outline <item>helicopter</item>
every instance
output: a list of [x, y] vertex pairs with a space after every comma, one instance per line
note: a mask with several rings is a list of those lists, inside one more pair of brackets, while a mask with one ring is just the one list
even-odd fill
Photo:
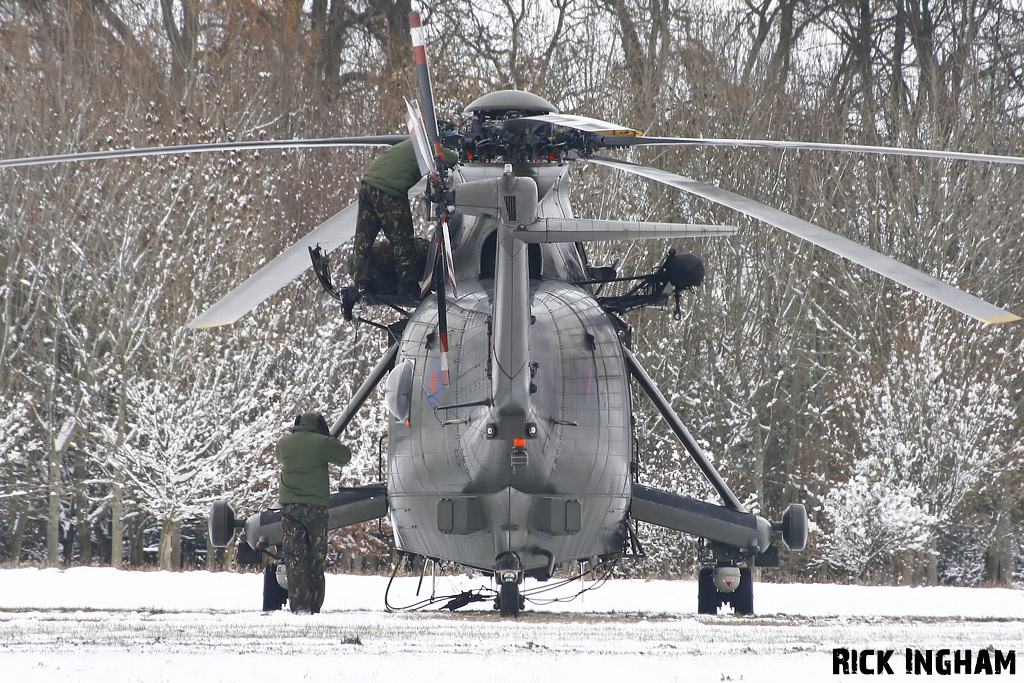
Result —
[[[550, 580], [558, 566], [587, 558], [613, 558], [639, 546], [634, 525], [637, 521], [678, 530], [702, 539], [697, 612], [710, 615], [726, 604], [741, 614], [753, 613], [752, 567], [779, 566], [777, 536], [792, 551], [803, 550], [809, 536], [805, 506], [793, 502], [774, 523], [745, 509], [631, 350], [631, 331], [620, 315], [634, 308], [663, 304], [670, 295], [700, 285], [705, 271], [699, 257], [669, 252], [660, 268], [620, 296], [600, 296], [594, 286], [617, 279], [615, 269], [589, 266], [583, 244], [592, 241], [728, 235], [733, 230], [715, 226], [576, 218], [571, 207], [568, 169], [578, 161], [599, 164], [685, 190], [757, 218], [843, 256], [987, 323], [1010, 322], [1018, 317], [817, 226], [712, 185], [600, 155], [601, 150], [647, 144], [701, 144], [693, 139], [647, 137], [641, 131], [587, 117], [560, 113], [550, 102], [532, 93], [510, 90], [487, 93], [465, 106], [463, 125], [437, 124], [418, 14], [410, 19], [423, 108], [409, 104], [409, 125], [435, 230], [421, 285], [422, 301], [401, 301], [390, 293], [371, 297], [362, 304], [413, 307], [400, 323], [387, 329], [393, 342], [330, 430], [337, 437], [381, 381], [389, 413], [387, 482], [341, 491], [331, 500], [329, 525], [333, 528], [389, 516], [398, 551], [475, 569], [493, 577], [497, 585], [495, 606], [503, 616], [516, 616], [523, 607], [523, 579]], [[631, 379], [649, 398], [722, 502], [714, 504], [639, 484], [633, 444]], [[250, 547], [263, 547], [281, 540], [280, 513], [266, 510], [238, 524], [223, 500], [210, 510], [211, 534], [223, 545], [238, 525]], [[343, 304], [345, 317], [351, 319], [356, 295], [332, 286], [326, 255], [318, 236], [294, 246], [296, 259], [305, 246], [322, 286]], [[213, 324], [236, 315], [231, 306], [251, 303], [252, 295], [241, 293], [218, 302], [224, 309], [196, 319], [194, 326]], [[351, 207], [331, 221], [335, 246], [354, 234]], [[458, 150], [461, 163], [446, 169], [440, 146]], [[813, 148], [855, 149], [851, 146], [808, 145]], [[718, 141], [722, 144], [757, 145], [752, 141]], [[902, 150], [906, 154], [932, 155], [924, 150]]]
[[[809, 525], [805, 506], [794, 502], [773, 522], [746, 509], [634, 354], [631, 329], [622, 315], [635, 309], [660, 305], [703, 282], [705, 266], [697, 256], [669, 251], [659, 268], [619, 295], [601, 295], [603, 285], [619, 280], [616, 268], [591, 266], [584, 251], [587, 242], [727, 236], [735, 231], [724, 226], [577, 218], [572, 209], [569, 169], [578, 163], [599, 165], [688, 192], [743, 213], [850, 260], [982, 322], [1001, 325], [1020, 317], [814, 224], [710, 184], [601, 154], [645, 145], [722, 146], [850, 151], [1024, 164], [1023, 157], [805, 142], [659, 137], [607, 121], [562, 112], [542, 97], [522, 90], [502, 90], [482, 95], [464, 107], [465, 121], [458, 126], [437, 120], [419, 14], [412, 12], [410, 23], [420, 89], [418, 102], [409, 104], [407, 135], [184, 145], [3, 161], [0, 167], [157, 154], [297, 147], [388, 146], [411, 138], [425, 183], [422, 189], [434, 228], [425, 259], [419, 297], [400, 297], [385, 286], [364, 297], [333, 286], [328, 256], [356, 234], [356, 204], [334, 215], [188, 324], [196, 329], [232, 323], [312, 267], [322, 287], [340, 303], [342, 315], [351, 320], [358, 307], [386, 307], [400, 313], [399, 321], [384, 327], [390, 344], [329, 429], [338, 438], [382, 383], [387, 411], [387, 476], [383, 481], [339, 490], [330, 497], [329, 528], [336, 529], [388, 516], [396, 549], [407, 555], [464, 566], [494, 577], [495, 606], [502, 616], [517, 616], [525, 606], [523, 587], [527, 578], [549, 582], [561, 566], [594, 558], [610, 560], [640, 549], [636, 522], [674, 529], [699, 539], [698, 613], [713, 614], [724, 604], [741, 614], [753, 613], [753, 568], [779, 565], [779, 540], [793, 552], [806, 547]], [[634, 385], [651, 401], [698, 470], [722, 500], [714, 503], [640, 484], [631, 417]], [[281, 510], [268, 509], [239, 520], [227, 499], [213, 503], [208, 520], [212, 544], [226, 547], [239, 530], [239, 560], [256, 563], [282, 541]], [[283, 606], [283, 567], [272, 562], [265, 570], [264, 609]], [[440, 146], [457, 150], [460, 163], [447, 168]]]

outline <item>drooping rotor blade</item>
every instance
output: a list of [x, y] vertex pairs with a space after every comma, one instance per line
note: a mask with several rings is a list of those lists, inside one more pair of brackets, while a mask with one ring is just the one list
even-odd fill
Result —
[[448, 334], [446, 298], [445, 294], [447, 275], [447, 260], [442, 253], [438, 253], [439, 264], [434, 268], [435, 280], [435, 288], [438, 304], [438, 332], [440, 348], [440, 357], [442, 386], [448, 386], [450, 382], [450, 376], [448, 356], [449, 345]]
[[429, 142], [437, 145], [436, 154], [441, 154], [434, 102], [427, 60], [420, 13], [417, 9], [409, 14], [410, 29], [420, 90], [420, 102], [423, 121], [428, 137]]
[[730, 226], [633, 221], [563, 218], [541, 218], [533, 223], [513, 232], [514, 238], [529, 243], [582, 242], [619, 240], [725, 236], [734, 235], [738, 229]]
[[425, 126], [418, 103], [405, 100], [407, 111], [407, 123], [418, 167], [421, 175], [425, 176], [431, 173], [434, 169], [433, 157]]
[[442, 385], [449, 385], [447, 306], [445, 290], [446, 280], [454, 275], [449, 269], [451, 258], [451, 247], [447, 219], [447, 208], [440, 199], [447, 184], [447, 170], [438, 131], [435, 106], [425, 48], [420, 12], [415, 10], [409, 13], [410, 29], [420, 90], [419, 112], [420, 120], [418, 127], [424, 130], [432, 152], [431, 175], [428, 181], [431, 187], [427, 197], [436, 204], [438, 221], [436, 238], [438, 242], [440, 268], [435, 267], [435, 287], [438, 304], [438, 329], [440, 344]]
[[991, 304], [933, 277], [881, 254], [865, 246], [834, 234], [816, 225], [761, 203], [715, 186], [662, 170], [609, 159], [590, 159], [593, 162], [653, 180], [691, 193], [758, 219], [848, 259], [982, 322], [992, 324], [1003, 323], [1019, 320], [1018, 316]]
[[175, 145], [159, 147], [131, 148], [0, 160], [0, 168], [12, 168], [51, 164], [154, 156], [233, 151], [252, 151], [284, 149], [325, 148], [351, 146], [391, 146], [408, 138], [404, 134], [337, 138], [253, 141]]
[[458, 297], [457, 286], [455, 278], [453, 258], [453, 254], [450, 237], [450, 232], [446, 213], [441, 219], [442, 225], [443, 254], [445, 262], [445, 270], [447, 277], [447, 281], [451, 287], [453, 296]]
[[748, 139], [664, 137], [650, 137], [643, 135], [619, 135], [610, 134], [599, 136], [599, 145], [606, 147], [619, 147], [649, 145], [669, 145], [777, 149], [797, 149], [862, 153], [884, 155], [909, 156], [930, 158], [1024, 165], [1024, 157], [977, 153], [912, 148], [832, 143]]
[[434, 281], [434, 271], [437, 266], [438, 260], [439, 240], [435, 239], [430, 240], [428, 251], [426, 268], [423, 277], [419, 282], [420, 292], [421, 299], [427, 296]]
[[326, 221], [265, 266], [243, 283], [223, 297], [207, 310], [188, 324], [191, 328], [207, 328], [232, 323], [288, 284], [311, 266], [308, 249], [318, 245], [328, 254], [354, 236], [357, 213], [357, 203], [353, 203]]

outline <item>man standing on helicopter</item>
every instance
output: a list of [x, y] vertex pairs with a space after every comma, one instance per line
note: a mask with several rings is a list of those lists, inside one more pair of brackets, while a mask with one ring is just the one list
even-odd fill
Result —
[[[352, 260], [353, 281], [360, 294], [375, 294], [372, 272], [373, 243], [382, 230], [393, 249], [399, 296], [420, 298], [419, 281], [422, 264], [417, 262], [412, 216], [408, 195], [409, 191], [422, 177], [416, 158], [412, 139], [397, 144], [382, 152], [367, 169], [361, 180], [358, 198], [358, 214]], [[443, 148], [445, 164], [452, 165], [458, 162], [458, 154], [449, 148]]]

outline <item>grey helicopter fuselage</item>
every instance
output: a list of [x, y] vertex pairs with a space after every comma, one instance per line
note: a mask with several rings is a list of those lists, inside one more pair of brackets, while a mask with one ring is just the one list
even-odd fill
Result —
[[[455, 213], [451, 218], [456, 292], [446, 299], [451, 383], [444, 387], [438, 348], [438, 305], [432, 294], [413, 312], [403, 333], [395, 364], [412, 368], [408, 420], [392, 419], [389, 426], [388, 499], [396, 546], [403, 551], [490, 571], [505, 567], [544, 577], [559, 563], [617, 553], [622, 547], [630, 502], [631, 420], [629, 381], [616, 328], [582, 282], [586, 271], [580, 251], [574, 243], [530, 244], [508, 237], [507, 220]], [[515, 175], [530, 177], [537, 184], [537, 215], [570, 218], [567, 166], [552, 164], [515, 166]], [[461, 183], [492, 180], [507, 172], [503, 164], [466, 163], [455, 171], [456, 197]]]

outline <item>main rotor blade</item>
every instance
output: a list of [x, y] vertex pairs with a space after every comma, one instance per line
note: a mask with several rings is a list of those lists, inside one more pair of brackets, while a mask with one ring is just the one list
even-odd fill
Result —
[[405, 100], [407, 111], [407, 123], [419, 171], [423, 177], [435, 171], [433, 154], [430, 149], [430, 145], [418, 103]]
[[311, 266], [308, 249], [319, 245], [328, 254], [354, 236], [358, 203], [353, 203], [326, 221], [261, 269], [242, 284], [223, 297], [207, 310], [187, 325], [193, 328], [203, 328], [224, 325], [234, 322], [291, 282]]
[[279, 149], [327, 148], [349, 146], [391, 146], [408, 138], [404, 135], [381, 135], [353, 137], [310, 139], [251, 141], [174, 145], [159, 147], [133, 148], [106, 150], [0, 160], [0, 168], [12, 168], [51, 164], [139, 157], [233, 151], [253, 151]]
[[550, 217], [542, 218], [512, 233], [516, 239], [529, 243], [579, 242], [697, 237], [730, 236], [736, 234], [737, 228], [730, 226], [653, 222]]
[[865, 246], [834, 234], [816, 225], [756, 201], [709, 184], [690, 179], [670, 172], [620, 161], [602, 158], [589, 160], [595, 163], [644, 177], [691, 193], [758, 219], [848, 259], [982, 322], [992, 324], [1003, 323], [1019, 320], [1017, 316], [933, 277], [881, 254]]
[[451, 287], [452, 294], [457, 298], [458, 294], [453, 261], [453, 252], [451, 244], [449, 224], [447, 218], [447, 214], [443, 214], [441, 220], [443, 250], [442, 250], [445, 262], [445, 269], [448, 283]]
[[545, 114], [514, 119], [518, 121], [535, 121], [569, 128], [610, 137], [627, 137], [642, 136], [643, 132], [613, 123], [594, 118], [569, 114]]
[[[430, 161], [431, 173], [430, 186], [443, 189], [447, 184], [446, 168], [437, 125], [435, 105], [430, 78], [423, 35], [420, 12], [415, 10], [409, 13], [410, 29], [420, 90], [419, 119], [416, 123], [417, 130], [424, 129], [433, 155]], [[455, 274], [448, 269], [451, 262], [451, 249], [445, 209], [436, 199], [441, 193], [428, 192], [428, 197], [434, 195], [438, 210], [438, 258], [440, 269], [435, 265], [437, 303], [438, 307], [438, 331], [440, 342], [442, 385], [446, 387], [449, 383], [448, 348], [448, 329], [446, 313], [446, 280]], [[414, 138], [420, 134], [414, 133]]]
[[[409, 13], [410, 31], [414, 49], [414, 55], [420, 89], [420, 95], [421, 111], [429, 142], [438, 144], [439, 140], [435, 109], [423, 35], [420, 13], [417, 9]], [[441, 154], [439, 146], [435, 153]]]
[[599, 145], [606, 147], [619, 147], [649, 145], [667, 145], [783, 149], [799, 149], [823, 151], [832, 151], [905, 156], [1024, 165], [1024, 157], [914, 148], [814, 142], [746, 139], [665, 137], [650, 137], [642, 135], [599, 135]]

